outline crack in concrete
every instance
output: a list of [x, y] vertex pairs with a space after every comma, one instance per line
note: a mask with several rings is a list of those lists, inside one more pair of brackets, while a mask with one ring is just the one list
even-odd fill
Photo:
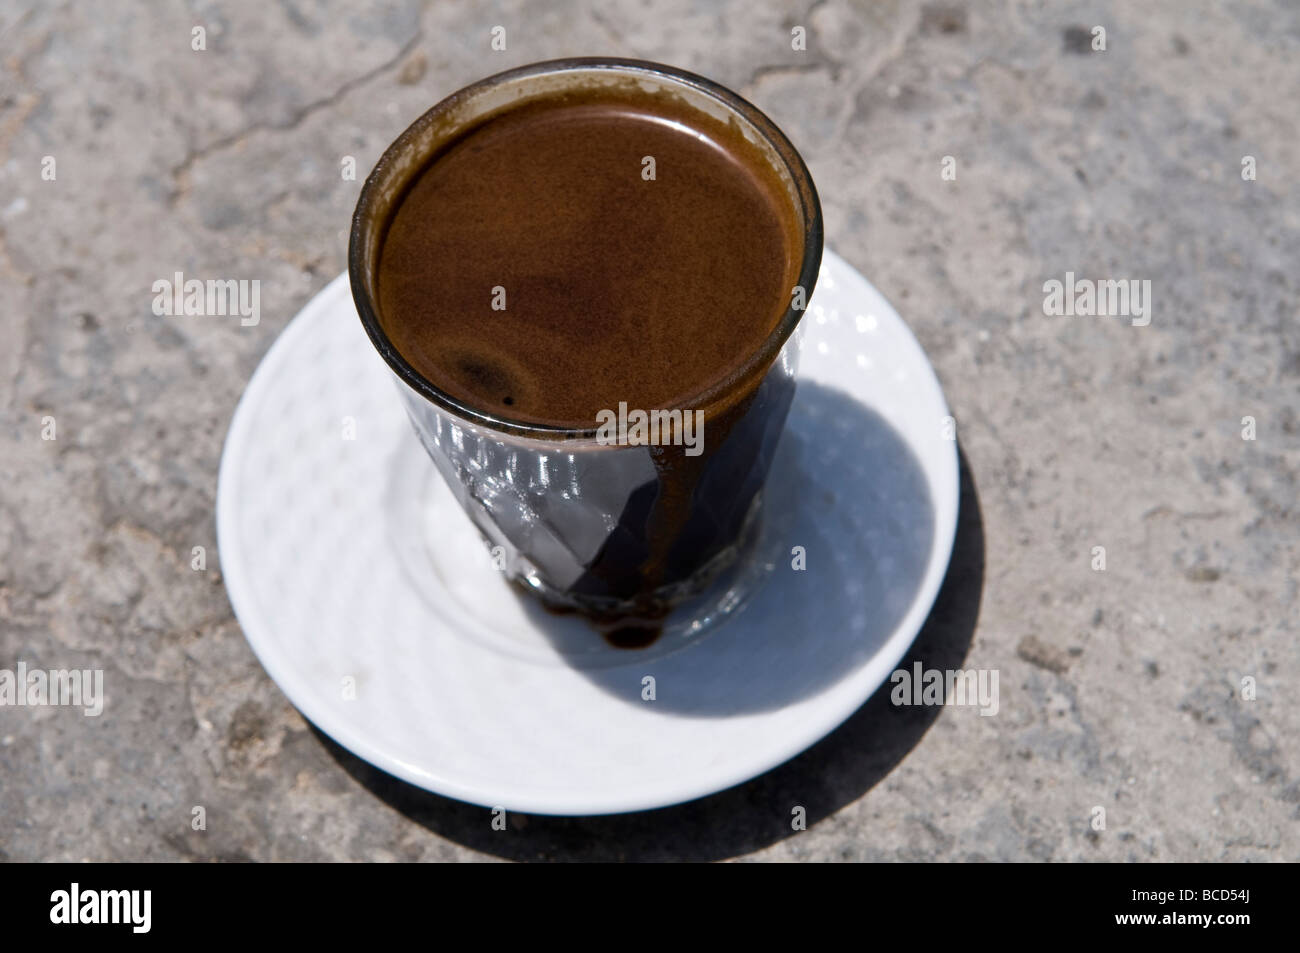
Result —
[[1215, 519], [1232, 515], [1226, 510], [1218, 509], [1202, 512], [1180, 511], [1166, 504], [1160, 504], [1142, 513], [1141, 519], [1145, 521], [1160, 516], [1174, 516], [1176, 520], [1193, 519]]
[[743, 86], [747, 89], [755, 87], [763, 80], [771, 76], [794, 75], [825, 70], [833, 76], [836, 67], [828, 61], [818, 60], [810, 63], [792, 64], [778, 64], [762, 65], [756, 68]]
[[[18, 104], [17, 112], [0, 127], [0, 162], [8, 156], [10, 143], [23, 124], [43, 99], [42, 94], [38, 91], [29, 93], [13, 100]], [[5, 68], [16, 77], [19, 90], [30, 90], [30, 83], [25, 75], [27, 61], [45, 50], [51, 41], [52, 33], [48, 31], [30, 42], [19, 52], [5, 60]], [[28, 14], [24, 14], [0, 36], [0, 40], [25, 20]]]
[[742, 88], [747, 96], [767, 77], [811, 73], [824, 69], [829, 75], [832, 86], [845, 78], [848, 91], [838, 97], [841, 103], [832, 131], [818, 147], [825, 148], [840, 142], [857, 113], [857, 101], [860, 93], [902, 56], [920, 24], [919, 12], [908, 28], [896, 31], [888, 40], [885, 51], [879, 60], [858, 74], [856, 66], [833, 57], [826, 50], [820, 31], [813, 22], [818, 10], [827, 4], [829, 0], [816, 0], [801, 18], [813, 40], [809, 45], [812, 63], [763, 65], [756, 68]]
[[284, 132], [294, 130], [314, 114], [337, 103], [348, 94], [398, 65], [412, 52], [423, 38], [422, 27], [391, 57], [365, 73], [345, 82], [329, 95], [309, 103], [297, 111], [287, 122], [279, 123], [258, 122], [191, 151], [170, 171], [174, 186], [168, 197], [168, 207], [175, 207], [189, 191], [189, 175], [195, 164], [215, 154], [238, 145], [260, 132]]

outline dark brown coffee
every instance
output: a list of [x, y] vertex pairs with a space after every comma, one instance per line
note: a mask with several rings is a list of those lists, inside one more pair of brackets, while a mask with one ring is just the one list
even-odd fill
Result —
[[[717, 120], [664, 85], [669, 68], [625, 63], [630, 74], [652, 68], [651, 93], [637, 80], [562, 88], [486, 114], [458, 128], [461, 93], [434, 108], [388, 151], [366, 185], [354, 224], [352, 264], [361, 317], [381, 351], [414, 389], [402, 389], [408, 412], [430, 455], [488, 541], [506, 553], [508, 576], [555, 608], [592, 616], [615, 644], [638, 645], [653, 637], [664, 614], [736, 561], [795, 391], [792, 362], [768, 371], [790, 325], [791, 294], [803, 270], [820, 255], [820, 226], [811, 182], [772, 150], [774, 128], [765, 133], [766, 152], [746, 138], [732, 102]], [[617, 448], [586, 437], [624, 407], [630, 412], [679, 411], [704, 423], [693, 445], [680, 425]], [[555, 443], [520, 443], [506, 435], [539, 427], [560, 429]], [[403, 162], [421, 142], [430, 146], [411, 176]], [[370, 228], [379, 237], [374, 257], [366, 261]], [[463, 92], [470, 102], [489, 82]], [[373, 312], [365, 286], [374, 275]]]
[[427, 381], [471, 407], [508, 420], [591, 430], [601, 410], [682, 408], [760, 349], [789, 304], [801, 252], [791, 201], [769, 166], [737, 130], [667, 97], [641, 98], [624, 90], [552, 97], [502, 112], [469, 129], [438, 152], [405, 193], [390, 221], [379, 258], [379, 320], [396, 348]]

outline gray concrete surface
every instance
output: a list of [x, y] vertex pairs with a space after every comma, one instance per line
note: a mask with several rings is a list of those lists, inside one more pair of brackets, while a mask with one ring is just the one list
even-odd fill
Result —
[[[1300, 720], [1296, 710], [1300, 347], [1296, 264], [1300, 259], [1300, 9], [1286, 3], [1066, 2], [750, 4], [746, 2], [494, 3], [6, 3], [0, 21], [0, 667], [103, 668], [108, 702], [98, 719], [63, 708], [0, 708], [0, 860], [618, 858], [791, 860], [1300, 860]], [[345, 231], [360, 183], [341, 178], [341, 157], [356, 156], [360, 179], [392, 138], [434, 101], [470, 80], [528, 61], [574, 54], [630, 55], [674, 63], [730, 85], [771, 113], [806, 155], [824, 201], [828, 242], [875, 281], [915, 329], [945, 385], [970, 473], [954, 575], [912, 656], [933, 667], [998, 670], [1001, 711], [894, 709], [882, 695], [826, 742], [765, 778], [707, 800], [659, 812], [605, 819], [516, 818], [510, 832], [491, 832], [487, 812], [398, 785], [341, 752], [307, 726], [252, 657], [223, 591], [212, 521], [217, 467], [229, 416], [255, 365], [296, 310], [344, 267]], [[175, 273], [262, 281], [262, 321], [153, 315], [151, 284]], [[1043, 282], [1066, 275], [1151, 280], [1152, 321], [1043, 314]], [[808, 807], [808, 831], [790, 831], [791, 805]], [[507, 26], [507, 51], [490, 50], [490, 28]], [[193, 546], [210, 553], [206, 572], [190, 569]], [[807, 51], [790, 49], [794, 27], [806, 28]], [[207, 830], [191, 830], [193, 807], [206, 808]], [[206, 28], [206, 51], [191, 49], [193, 27]], [[1092, 27], [1106, 28], [1106, 50], [1092, 50]], [[1243, 156], [1255, 157], [1256, 179], [1242, 179]]]

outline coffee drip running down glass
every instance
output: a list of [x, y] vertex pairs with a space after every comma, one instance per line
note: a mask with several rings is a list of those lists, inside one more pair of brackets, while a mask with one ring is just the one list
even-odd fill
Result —
[[[761, 518], [761, 491], [793, 397], [799, 345], [795, 330], [814, 286], [823, 247], [820, 207], [811, 178], [795, 149], [769, 119], [739, 96], [701, 77], [658, 64], [613, 59], [576, 59], [535, 64], [491, 77], [446, 98], [414, 123], [387, 149], [364, 185], [353, 220], [349, 264], [354, 301], [369, 337], [394, 374], [415, 432], [457, 500], [487, 541], [509, 579], [537, 596], [552, 610], [577, 612], [592, 619], [616, 644], [637, 645], [651, 641], [674, 608], [691, 617], [674, 623], [694, 626], [723, 614], [744, 598], [738, 567]], [[400, 212], [427, 170], [490, 124], [532, 108], [621, 102], [713, 141], [725, 141], [733, 157], [772, 184], [786, 244], [786, 267], [773, 275], [731, 277], [777, 288], [764, 307], [762, 330], [738, 353], [721, 362], [696, 391], [678, 395], [670, 407], [703, 415], [703, 445], [691, 448], [677, 425], [656, 444], [610, 443], [597, 421], [560, 420], [544, 408], [548, 392], [560, 402], [563, 388], [533, 388], [540, 405], [484, 396], [507, 375], [483, 370], [479, 358], [454, 363], [435, 338], [427, 351], [395, 316], [394, 297], [384, 288], [385, 244]], [[707, 361], [727, 335], [714, 306], [686, 301], [676, 321], [698, 321], [705, 341], [681, 360]], [[705, 237], [719, 248], [747, 239], [729, 230]], [[458, 335], [472, 351], [474, 331]], [[440, 294], [429, 309], [445, 305]]]

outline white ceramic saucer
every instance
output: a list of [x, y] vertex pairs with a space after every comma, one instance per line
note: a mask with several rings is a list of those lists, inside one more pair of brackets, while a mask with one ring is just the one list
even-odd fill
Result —
[[[888, 302], [842, 259], [828, 251], [801, 333], [805, 335], [799, 387], [767, 488], [760, 554], [765, 575], [743, 608], [691, 639], [663, 640], [646, 650], [613, 649], [576, 619], [550, 616], [514, 593], [424, 455], [400, 405], [391, 376], [367, 339], [354, 310], [346, 275], [334, 280], [297, 315], [260, 364], [235, 412], [221, 462], [217, 517], [220, 562], [233, 607], [255, 654], [290, 700], [312, 722], [358, 756], [415, 785], [474, 804], [540, 814], [601, 814], [660, 807], [720, 791], [785, 762], [839, 725], [889, 677], [932, 607], [950, 557], [958, 515], [958, 463], [941, 388], [919, 344]], [[806, 569], [793, 569], [793, 547], [802, 547]]]

